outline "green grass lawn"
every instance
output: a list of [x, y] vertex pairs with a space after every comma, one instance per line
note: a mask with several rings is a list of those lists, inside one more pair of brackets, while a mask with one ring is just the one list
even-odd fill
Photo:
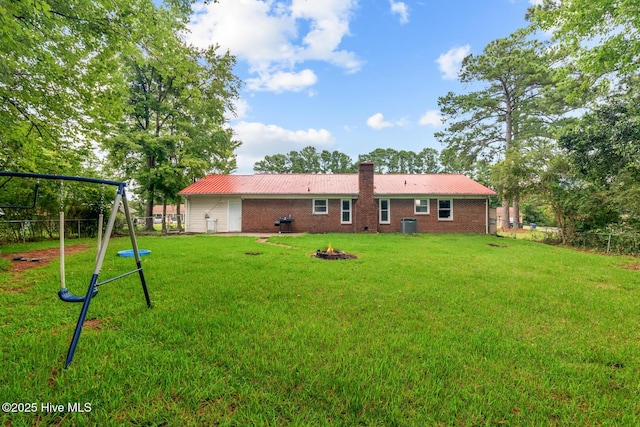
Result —
[[[16, 275], [0, 273], [0, 402], [36, 402], [38, 413], [0, 413], [1, 425], [232, 425], [433, 426], [640, 425], [640, 289], [637, 259], [584, 253], [528, 241], [476, 235], [331, 235], [273, 236], [266, 245], [250, 237], [189, 236], [141, 237], [138, 245], [153, 252], [142, 260], [154, 308], [148, 310], [136, 274], [103, 286], [92, 302], [73, 363], [66, 372], [62, 367], [81, 305], [61, 303], [56, 296], [59, 285], [57, 262]], [[85, 294], [93, 266], [95, 248], [66, 258], [67, 285], [73, 293]], [[117, 258], [116, 251], [129, 248], [128, 239], [113, 239], [100, 279], [116, 276], [135, 267], [131, 258]], [[323, 261], [309, 255], [329, 245], [359, 256], [355, 260]], [[45, 403], [90, 405], [90, 413], [45, 413], [41, 406]], [[19, 250], [13, 246], [2, 248], [5, 253]]]

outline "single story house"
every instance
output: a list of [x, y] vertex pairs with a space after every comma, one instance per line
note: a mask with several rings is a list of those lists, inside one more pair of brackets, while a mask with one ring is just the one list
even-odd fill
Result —
[[[178, 218], [177, 213], [177, 205], [167, 205], [166, 209], [167, 223], [176, 223]], [[162, 222], [163, 210], [163, 204], [157, 204], [153, 206], [153, 212], [154, 222], [158, 223]], [[182, 223], [185, 219], [185, 208], [184, 204], [180, 204], [180, 217]]]
[[408, 217], [418, 233], [454, 232], [477, 233], [490, 233], [490, 218], [489, 197], [495, 195], [494, 191], [462, 175], [446, 174], [374, 174], [373, 162], [360, 163], [358, 174], [266, 174], [244, 175], [208, 175], [182, 190], [179, 194], [185, 197], [185, 226], [187, 232], [278, 232], [277, 222], [284, 217], [290, 232], [324, 233], [329, 232], [402, 232]]

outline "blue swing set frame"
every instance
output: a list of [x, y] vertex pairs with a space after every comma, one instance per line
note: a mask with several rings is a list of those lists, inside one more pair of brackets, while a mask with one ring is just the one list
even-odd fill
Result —
[[[0, 171], [0, 176], [28, 178], [82, 182], [108, 185], [117, 187], [117, 192], [98, 254], [92, 276], [85, 296], [76, 296], [69, 293], [65, 288], [58, 293], [61, 300], [68, 302], [79, 302], [83, 303], [70, 346], [68, 350], [64, 368], [67, 369], [73, 359], [92, 298], [96, 295], [98, 286], [137, 272], [139, 276], [148, 308], [152, 308], [148, 290], [141, 263], [140, 255], [136, 240], [133, 222], [131, 217], [125, 190], [126, 183], [122, 182], [91, 178], [72, 176], [29, 173]], [[123, 206], [137, 269], [131, 271], [103, 282], [97, 282], [100, 273], [119, 207], [122, 202]], [[31, 208], [26, 206], [0, 206], [0, 208]], [[34, 208], [37, 198], [37, 185], [34, 197]]]

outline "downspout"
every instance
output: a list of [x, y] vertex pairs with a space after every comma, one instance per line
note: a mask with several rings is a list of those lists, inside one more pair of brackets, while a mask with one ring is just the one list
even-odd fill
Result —
[[488, 236], [489, 232], [489, 199], [488, 197], [485, 201], [485, 232]]
[[190, 197], [187, 195], [185, 195], [185, 218], [184, 222], [185, 232], [190, 232]]

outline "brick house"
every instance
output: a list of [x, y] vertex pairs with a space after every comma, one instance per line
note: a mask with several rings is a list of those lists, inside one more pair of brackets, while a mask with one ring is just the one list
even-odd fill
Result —
[[358, 174], [298, 174], [208, 175], [178, 193], [185, 197], [186, 232], [278, 232], [275, 222], [284, 217], [291, 217], [290, 231], [315, 233], [336, 232], [352, 233], [361, 232], [403, 232], [403, 218], [413, 218], [417, 233], [457, 232], [470, 233], [489, 233], [489, 197], [496, 194], [492, 190], [462, 175], [436, 174], [374, 174], [373, 162], [360, 163]]
[[[173, 223], [177, 222], [177, 205], [167, 205], [166, 210], [167, 222]], [[157, 205], [157, 204], [153, 206], [153, 212], [154, 222], [159, 223], [161, 222], [163, 214], [163, 205]], [[184, 204], [180, 204], [180, 214], [181, 222], [184, 222], [185, 218], [185, 208]]]

